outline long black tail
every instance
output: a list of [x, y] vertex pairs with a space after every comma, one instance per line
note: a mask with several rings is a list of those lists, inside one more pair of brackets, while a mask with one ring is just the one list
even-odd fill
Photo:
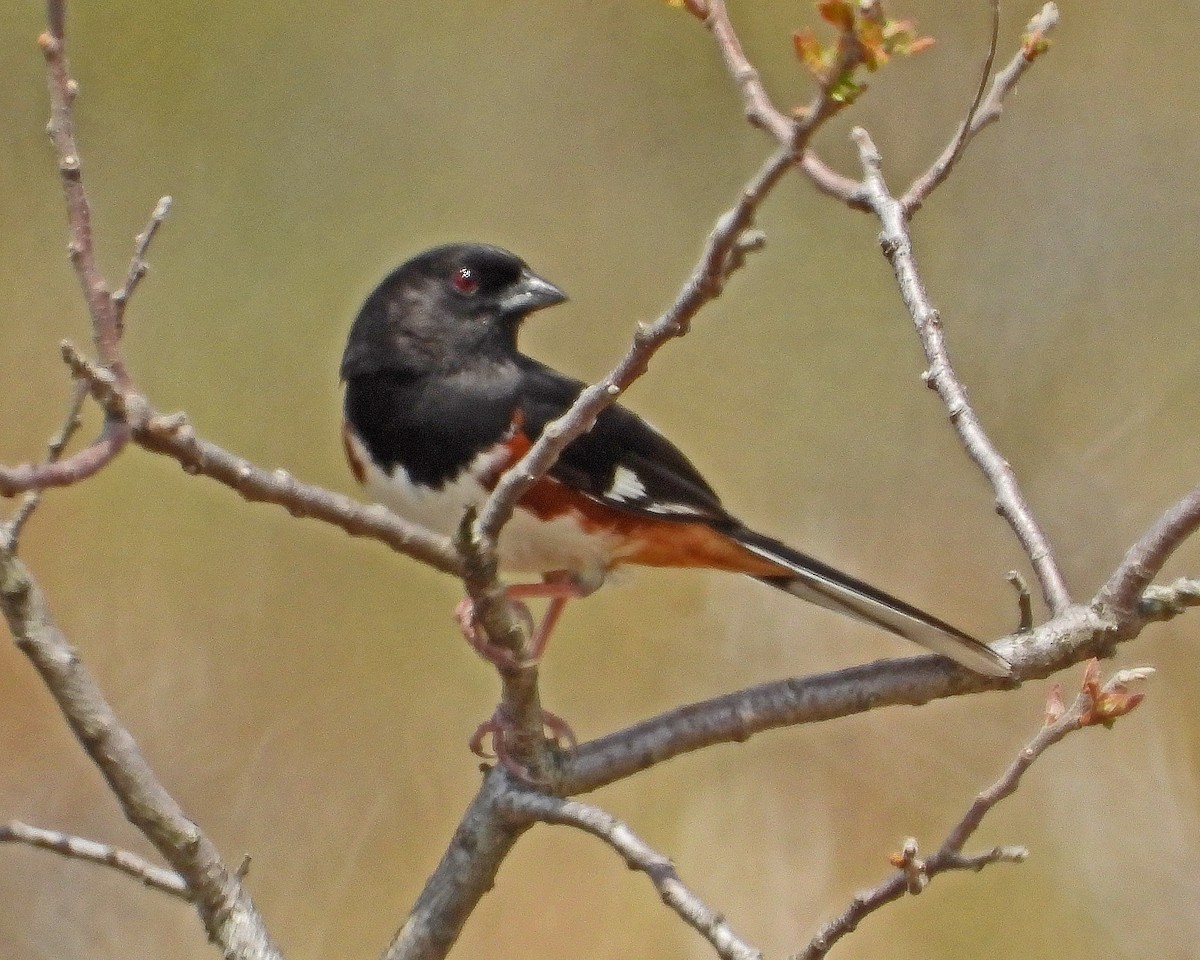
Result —
[[789, 575], [758, 577], [761, 581], [802, 599], [875, 625], [952, 659], [972, 671], [987, 676], [1008, 677], [1012, 675], [1011, 664], [986, 645], [939, 619], [876, 588], [768, 537], [742, 527], [730, 535], [755, 554], [787, 568]]

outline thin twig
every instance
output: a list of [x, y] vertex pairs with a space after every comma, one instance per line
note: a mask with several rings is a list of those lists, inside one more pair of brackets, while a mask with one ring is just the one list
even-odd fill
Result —
[[766, 131], [782, 146], [786, 146], [794, 140], [796, 123], [773, 104], [756, 69], [747, 58], [730, 20], [724, 0], [705, 0], [706, 14], [703, 18], [705, 25], [712, 34], [725, 63], [728, 72], [737, 84], [743, 99], [745, 116], [751, 124]]
[[1016, 591], [1018, 600], [1018, 618], [1017, 633], [1028, 633], [1034, 625], [1031, 594], [1025, 579], [1019, 571], [1013, 570], [1007, 574], [1006, 578]]
[[1189, 608], [1200, 606], [1200, 579], [1180, 578], [1169, 585], [1148, 587], [1140, 599], [1138, 606], [1138, 616], [1144, 621], [1166, 621], [1182, 614]]
[[48, 29], [38, 39], [47, 63], [51, 118], [47, 128], [55, 151], [67, 208], [70, 236], [68, 250], [83, 290], [91, 319], [96, 350], [103, 364], [110, 369], [121, 385], [128, 385], [129, 379], [120, 351], [120, 329], [116, 306], [96, 260], [91, 225], [91, 208], [83, 186], [82, 169], [73, 116], [73, 103], [78, 91], [78, 85], [71, 76], [65, 46], [66, 0], [47, 0]]
[[1000, 0], [991, 0], [992, 17], [991, 32], [988, 49], [974, 98], [964, 120], [951, 143], [925, 174], [915, 182], [901, 199], [901, 203], [910, 218], [924, 200], [949, 174], [965, 149], [974, 131], [975, 120], [986, 92], [998, 45], [1000, 22]]
[[699, 261], [671, 306], [653, 322], [638, 329], [627, 353], [605, 378], [583, 390], [566, 414], [549, 424], [525, 456], [502, 476], [480, 513], [476, 528], [480, 538], [491, 542], [510, 517], [517, 501], [555, 462], [564, 449], [593, 425], [597, 416], [646, 371], [652, 356], [669, 340], [686, 335], [698, 310], [721, 294], [730, 271], [742, 261], [734, 258], [742, 234], [752, 226], [758, 208], [792, 163], [790, 150], [781, 148], [772, 155], [743, 189], [736, 204], [717, 219]]
[[144, 230], [136, 237], [134, 250], [125, 280], [121, 288], [113, 296], [117, 328], [120, 335], [124, 335], [124, 318], [130, 298], [138, 285], [144, 277], [148, 269], [145, 257], [151, 242], [168, 214], [172, 201], [171, 196], [163, 196], [158, 202]]
[[[84, 383], [109, 414], [102, 437], [82, 452], [51, 466], [31, 465], [0, 470], [0, 493], [7, 493], [6, 481], [36, 478], [35, 486], [56, 486], [54, 469], [89, 467], [86, 457], [115, 455], [105, 444], [123, 444], [129, 436], [128, 420], [135, 424], [131, 438], [145, 450], [175, 459], [187, 474], [208, 476], [239, 493], [247, 501], [277, 504], [296, 517], [310, 517], [336, 526], [353, 536], [378, 540], [398, 552], [459, 577], [465, 568], [447, 538], [401, 519], [381, 505], [369, 505], [316, 485], [302, 482], [283, 469], [268, 470], [198, 436], [184, 414], [160, 415], [141, 394], [119, 387], [111, 373], [79, 354], [69, 343], [63, 343], [63, 354], [75, 377]], [[110, 439], [107, 433], [120, 430]]]
[[[919, 894], [936, 875], [953, 870], [977, 870], [994, 863], [1021, 863], [1028, 857], [1028, 851], [1021, 847], [1000, 846], [972, 854], [964, 854], [963, 849], [987, 815], [1005, 798], [1016, 792], [1025, 773], [1044, 752], [1070, 734], [1087, 726], [1108, 725], [1137, 706], [1142, 695], [1130, 693], [1127, 687], [1149, 675], [1147, 670], [1118, 671], [1102, 689], [1098, 682], [1098, 665], [1093, 660], [1085, 672], [1083, 684], [1072, 706], [1066, 712], [1052, 707], [1045, 724], [996, 782], [977, 796], [959, 821], [951, 830], [936, 853], [927, 858], [919, 858], [915, 839], [907, 841], [901, 854], [892, 859], [897, 870], [876, 887], [857, 893], [842, 914], [825, 924], [805, 949], [793, 960], [821, 960], [838, 941], [855, 929], [867, 916], [908, 893]], [[1050, 701], [1058, 703], [1056, 691]]]
[[[80, 424], [80, 415], [82, 406], [88, 395], [88, 385], [80, 380], [74, 380], [72, 390], [72, 395], [65, 418], [59, 430], [48, 442], [45, 464], [52, 464], [59, 460], [63, 451]], [[42, 497], [41, 488], [28, 491], [6, 526], [6, 533], [9, 543], [9, 549], [16, 550], [23, 528], [40, 504]]]
[[131, 852], [89, 839], [61, 832], [34, 827], [18, 821], [0, 824], [0, 842], [20, 843], [55, 852], [64, 857], [113, 868], [138, 880], [146, 886], [190, 902], [191, 896], [183, 878], [176, 872], [153, 864]]
[[851, 133], [858, 146], [870, 204], [881, 224], [880, 246], [895, 274], [902, 297], [918, 333], [929, 365], [925, 378], [926, 384], [937, 392], [966, 451], [988, 479], [995, 493], [997, 510], [1009, 524], [1029, 558], [1048, 608], [1055, 614], [1065, 611], [1072, 601], [1046, 535], [1034, 517], [1011, 468], [985, 432], [950, 361], [940, 317], [930, 300], [918, 270], [904, 209], [889, 191], [883, 176], [879, 152], [864, 129], [857, 128]]
[[130, 431], [127, 424], [112, 418], [107, 418], [101, 431], [94, 441], [67, 459], [51, 462], [21, 464], [13, 467], [0, 466], [0, 496], [12, 496], [19, 492], [44, 490], [51, 488], [69, 486], [95, 475], [118, 455], [130, 439]]
[[503, 809], [527, 822], [537, 821], [575, 827], [605, 842], [621, 856], [629, 868], [645, 873], [654, 885], [665, 905], [707, 940], [722, 960], [761, 960], [762, 953], [739, 937], [721, 914], [713, 910], [683, 883], [670, 859], [649, 846], [623, 822], [594, 805], [523, 790], [506, 793], [500, 802]]

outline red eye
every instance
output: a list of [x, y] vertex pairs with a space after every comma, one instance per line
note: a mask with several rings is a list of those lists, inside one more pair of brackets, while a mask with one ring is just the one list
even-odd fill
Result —
[[451, 282], [456, 291], [465, 295], [470, 295], [475, 293], [479, 287], [479, 281], [474, 275], [471, 269], [467, 267], [461, 267], [452, 274]]

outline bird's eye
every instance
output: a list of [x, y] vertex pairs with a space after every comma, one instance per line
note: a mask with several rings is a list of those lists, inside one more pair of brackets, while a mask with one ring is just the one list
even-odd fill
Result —
[[451, 277], [451, 283], [455, 290], [461, 294], [466, 295], [473, 295], [479, 288], [479, 281], [472, 270], [466, 266], [455, 270]]

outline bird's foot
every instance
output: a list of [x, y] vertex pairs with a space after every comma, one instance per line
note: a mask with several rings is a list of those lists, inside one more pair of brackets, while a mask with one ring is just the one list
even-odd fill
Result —
[[[475, 605], [471, 597], [466, 597], [456, 605], [454, 617], [464, 637], [477, 654], [501, 670], [510, 671], [525, 669], [536, 664], [539, 659], [531, 655], [519, 656], [510, 649], [491, 641], [482, 627], [476, 615]], [[510, 597], [510, 601], [518, 614], [524, 621], [528, 632], [533, 634], [533, 617], [527, 605]]]
[[[489, 639], [478, 620], [473, 600], [469, 597], [463, 599], [455, 608], [454, 616], [465, 638], [477, 653], [501, 670], [520, 670], [536, 665], [542, 658], [550, 636], [568, 600], [585, 595], [586, 591], [568, 574], [548, 574], [542, 583], [511, 585], [505, 588], [507, 598], [525, 622], [530, 641], [522, 656], [507, 648], [496, 644]], [[547, 598], [550, 602], [546, 614], [535, 630], [533, 617], [523, 598]]]
[[[522, 782], [535, 786], [544, 786], [547, 781], [545, 777], [537, 774], [515, 757], [520, 751], [521, 739], [527, 735], [519, 731], [503, 707], [498, 707], [491, 718], [479, 725], [469, 741], [470, 750], [478, 757], [497, 760], [507, 772]], [[576, 737], [569, 723], [554, 713], [542, 709], [543, 736], [558, 750], [574, 750], [578, 744]], [[490, 739], [492, 752], [484, 748], [484, 742]]]

